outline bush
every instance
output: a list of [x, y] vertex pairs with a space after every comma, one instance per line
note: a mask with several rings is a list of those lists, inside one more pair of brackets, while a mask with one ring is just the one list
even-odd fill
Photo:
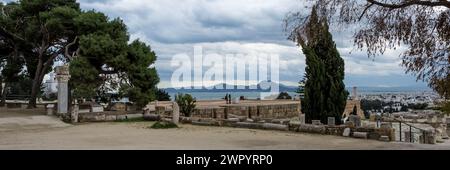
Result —
[[157, 100], [160, 101], [171, 101], [171, 97], [167, 92], [162, 89], [159, 89], [156, 94]]
[[450, 102], [445, 102], [442, 106], [442, 111], [445, 113], [443, 114], [450, 115]]
[[277, 98], [278, 99], [292, 99], [292, 97], [286, 92], [281, 92]]
[[426, 103], [420, 103], [416, 104], [409, 104], [408, 107], [414, 110], [424, 110], [428, 108], [428, 104]]
[[180, 111], [187, 117], [190, 117], [192, 112], [193, 112], [196, 106], [196, 99], [194, 98], [189, 94], [185, 94], [179, 93], [180, 94], [176, 95], [175, 100], [179, 106], [180, 107]]
[[178, 126], [172, 122], [157, 122], [150, 127], [150, 128], [155, 129], [165, 129], [174, 128], [178, 128]]

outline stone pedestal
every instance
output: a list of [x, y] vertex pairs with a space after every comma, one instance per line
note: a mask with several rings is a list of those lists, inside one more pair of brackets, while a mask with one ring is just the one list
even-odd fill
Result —
[[300, 124], [306, 124], [306, 118], [305, 114], [301, 114], [299, 117]]
[[328, 126], [335, 126], [335, 124], [336, 126], [335, 117], [328, 117], [328, 123], [327, 121]]
[[355, 123], [353, 124], [357, 127], [361, 127], [361, 117], [356, 115], [350, 115], [349, 117], [349, 121]]
[[56, 67], [55, 71], [57, 75], [56, 76], [57, 81], [58, 85], [58, 95], [57, 97], [58, 101], [57, 110], [57, 114], [63, 116], [67, 116], [68, 114], [69, 107], [68, 98], [68, 92], [69, 94], [68, 88], [68, 84], [70, 77], [69, 70], [69, 66], [67, 65], [63, 65], [65, 66], [60, 66]]
[[71, 123], [78, 123], [79, 109], [79, 105], [77, 104], [75, 104], [72, 109], [71, 112], [71, 116], [70, 114], [71, 119]]
[[319, 120], [312, 120], [312, 125], [322, 125], [321, 121]]
[[179, 123], [180, 111], [179, 111], [180, 109], [178, 104], [176, 103], [178, 102], [173, 102], [173, 106], [172, 119], [173, 123], [177, 124]]
[[50, 116], [54, 115], [53, 114], [54, 109], [54, 105], [52, 104], [48, 104], [46, 107], [47, 111], [47, 115]]

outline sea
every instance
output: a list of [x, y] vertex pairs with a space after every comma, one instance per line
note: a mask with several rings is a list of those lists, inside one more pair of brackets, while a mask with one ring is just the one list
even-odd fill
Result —
[[[399, 87], [391, 88], [393, 87], [388, 88], [382, 87], [383, 88], [375, 87], [362, 87], [358, 89], [358, 95], [368, 95], [391, 94], [406, 94], [404, 93], [412, 94], [429, 93], [433, 90], [426, 88], [415, 88], [405, 87], [401, 88]], [[183, 91], [182, 93], [190, 94], [198, 100], [220, 100], [224, 98], [226, 94], [231, 94], [232, 98], [236, 98], [242, 96], [243, 96], [247, 99], [261, 99], [261, 92], [213, 92], [215, 91], [209, 92], [189, 92]], [[299, 96], [299, 94], [293, 91], [287, 93], [291, 96], [295, 98]], [[172, 101], [177, 93], [173, 92], [169, 92]], [[351, 95], [352, 89], [348, 88], [348, 89]]]

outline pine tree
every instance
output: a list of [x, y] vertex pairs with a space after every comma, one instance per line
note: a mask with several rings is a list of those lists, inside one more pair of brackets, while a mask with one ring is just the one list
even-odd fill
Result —
[[328, 27], [327, 20], [323, 18], [319, 19], [314, 8], [308, 24], [310, 24], [311, 29], [307, 30], [308, 36], [298, 42], [300, 44], [306, 57], [306, 74], [305, 97], [302, 101], [302, 112], [306, 114], [306, 120], [309, 124], [313, 120], [319, 120], [323, 123], [327, 122], [328, 117], [335, 117], [336, 120], [340, 120], [345, 109], [347, 98], [349, 93], [345, 90], [345, 85], [343, 81], [345, 76], [344, 68], [344, 61], [340, 56]]

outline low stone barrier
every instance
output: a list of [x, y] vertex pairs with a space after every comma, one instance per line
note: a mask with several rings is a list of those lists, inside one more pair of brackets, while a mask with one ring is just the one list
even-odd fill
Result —
[[289, 131], [289, 129], [288, 125], [277, 124], [269, 123], [264, 123], [262, 127], [264, 128], [262, 129], [271, 130], [276, 130], [285, 131]]
[[263, 124], [257, 123], [242, 122], [238, 122], [233, 125], [232, 126], [239, 128], [257, 129], [263, 129]]
[[121, 120], [134, 119], [139, 118], [143, 118], [143, 114], [137, 113], [139, 114], [134, 113], [128, 114], [117, 114], [99, 113], [79, 113], [78, 118], [78, 122], [82, 123], [91, 122], [108, 122]]

